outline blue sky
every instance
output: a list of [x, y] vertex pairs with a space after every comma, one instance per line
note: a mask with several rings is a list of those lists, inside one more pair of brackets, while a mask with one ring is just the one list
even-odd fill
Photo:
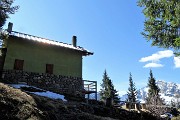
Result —
[[143, 31], [143, 22], [145, 19], [142, 13], [142, 9], [137, 6], [136, 0], [57, 0], [53, 1], [47, 0], [27, 0], [29, 1], [16, 0], [14, 5], [19, 5], [20, 8], [16, 14], [10, 16], [7, 22], [14, 22], [13, 30], [16, 31], [42, 37], [67, 43], [71, 43], [71, 39], [73, 35], [77, 35], [78, 46], [81, 46], [95, 53], [93, 56], [88, 56], [83, 58], [83, 79], [98, 81], [98, 89], [100, 89], [100, 83], [102, 83], [102, 76], [105, 69], [106, 69], [109, 76], [113, 82], [116, 89], [121, 92], [126, 92], [129, 86], [129, 73], [131, 72], [134, 81], [138, 89], [146, 85], [147, 85], [149, 74], [150, 67], [151, 68], [156, 79], [157, 80], [163, 80], [169, 82], [174, 82], [179, 83], [180, 59], [173, 56], [172, 51], [156, 47], [151, 47], [151, 42], [147, 42], [140, 33]]

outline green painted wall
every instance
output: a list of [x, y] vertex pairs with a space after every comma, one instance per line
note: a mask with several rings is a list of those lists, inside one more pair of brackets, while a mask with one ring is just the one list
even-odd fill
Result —
[[46, 64], [54, 64], [53, 74], [57, 75], [61, 75], [77, 77], [82, 77], [82, 53], [70, 49], [64, 48], [57, 46], [50, 45], [45, 43], [36, 42], [28, 40], [20, 39], [22, 38], [13, 37], [11, 36], [9, 40], [7, 42], [7, 52], [4, 67], [4, 69], [13, 69], [15, 59], [19, 59], [24, 60], [24, 66], [23, 70], [25, 71], [32, 72], [45, 73], [46, 69]]

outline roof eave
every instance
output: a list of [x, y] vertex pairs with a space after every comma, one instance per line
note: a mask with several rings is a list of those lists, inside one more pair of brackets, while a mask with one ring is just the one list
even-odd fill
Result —
[[89, 56], [95, 54], [92, 52], [87, 52], [87, 51], [83, 53], [83, 56]]

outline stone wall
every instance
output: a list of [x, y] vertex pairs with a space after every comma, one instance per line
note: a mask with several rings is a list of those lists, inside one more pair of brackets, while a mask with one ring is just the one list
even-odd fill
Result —
[[11, 83], [16, 84], [24, 82], [28, 84], [29, 85], [35, 86], [43, 89], [58, 93], [62, 94], [77, 95], [82, 96], [83, 84], [82, 78], [72, 77], [63, 76], [59, 75], [59, 76], [51, 74], [43, 73], [41, 74], [37, 73], [27, 72], [19, 70], [3, 70], [2, 73], [2, 81], [6, 83]]

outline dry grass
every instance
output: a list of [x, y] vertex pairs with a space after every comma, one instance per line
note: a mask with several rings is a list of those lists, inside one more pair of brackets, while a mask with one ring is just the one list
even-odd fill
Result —
[[15, 89], [2, 83], [0, 83], [0, 97], [5, 98], [10, 98], [10, 99], [18, 101], [22, 103], [27, 102], [32, 105], [36, 105], [35, 101], [34, 100], [31, 96], [26, 93], [21, 91], [22, 90], [16, 89]]
[[36, 106], [36, 104], [33, 98], [29, 95], [22, 91], [18, 89], [15, 89], [6, 85], [2, 83], [0, 83], [0, 114], [1, 112], [0, 117], [1, 120], [12, 119], [22, 120], [26, 119], [30, 119], [39, 120], [43, 118], [43, 114], [42, 113]]
[[173, 117], [172, 120], [180, 120], [180, 116], [176, 116], [178, 117]]
[[116, 119], [94, 115], [87, 111], [83, 112], [83, 109], [80, 109], [79, 105], [82, 104], [78, 102], [74, 102], [68, 103], [70, 102], [65, 103], [61, 100], [53, 100], [45, 97], [34, 95], [32, 93], [33, 98], [34, 98], [39, 109], [40, 109], [44, 112], [44, 116], [45, 114], [47, 120], [116, 120]]

